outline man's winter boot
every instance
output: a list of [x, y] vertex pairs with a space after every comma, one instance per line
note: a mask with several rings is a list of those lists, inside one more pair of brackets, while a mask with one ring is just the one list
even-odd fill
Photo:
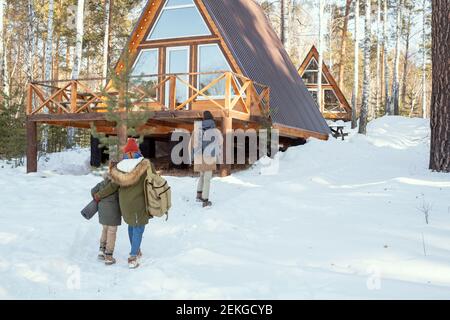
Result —
[[203, 200], [203, 208], [207, 207], [211, 207], [212, 206], [212, 202], [207, 199]]
[[105, 256], [106, 246], [101, 245], [99, 249], [98, 258], [98, 259], [103, 261], [105, 260]]
[[139, 265], [137, 257], [133, 256], [132, 256], [128, 258], [128, 265], [130, 269], [136, 269]]
[[202, 192], [197, 192], [196, 202], [197, 201], [198, 202], [202, 202], [203, 201], [202, 196]]
[[113, 253], [110, 253], [106, 252], [105, 255], [105, 265], [112, 265], [116, 263], [116, 261], [114, 257], [113, 258]]

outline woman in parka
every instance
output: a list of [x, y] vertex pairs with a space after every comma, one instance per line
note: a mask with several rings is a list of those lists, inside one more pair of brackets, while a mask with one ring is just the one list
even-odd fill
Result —
[[[114, 192], [100, 200], [96, 199], [98, 203], [98, 210], [99, 222], [103, 227], [100, 242], [100, 248], [98, 256], [100, 260], [104, 261], [106, 265], [113, 265], [116, 261], [113, 256], [115, 246], [117, 230], [121, 223], [121, 215], [118, 192]], [[91, 194], [94, 195], [104, 189], [110, 188], [112, 183], [109, 174], [106, 174], [103, 181], [98, 184], [91, 190]], [[112, 162], [110, 164], [110, 169], [116, 164]]]
[[147, 170], [151, 168], [151, 163], [141, 155], [140, 151], [135, 139], [129, 139], [127, 144], [124, 148], [124, 157], [110, 172], [112, 182], [108, 187], [101, 190], [95, 194], [96, 199], [104, 199], [118, 190], [120, 207], [124, 221], [128, 224], [128, 230], [131, 247], [130, 256], [128, 260], [129, 268], [134, 269], [139, 266], [139, 260], [142, 255], [140, 248], [145, 227], [147, 225], [150, 218], [146, 211], [146, 207], [144, 185], [147, 174]]

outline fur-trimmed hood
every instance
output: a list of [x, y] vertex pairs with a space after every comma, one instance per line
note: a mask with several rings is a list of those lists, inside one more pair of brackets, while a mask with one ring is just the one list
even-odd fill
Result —
[[117, 166], [112, 169], [110, 173], [112, 181], [122, 187], [129, 187], [137, 183], [142, 176], [142, 175], [146, 173], [151, 166], [150, 161], [144, 158], [130, 173], [121, 172], [117, 167]]

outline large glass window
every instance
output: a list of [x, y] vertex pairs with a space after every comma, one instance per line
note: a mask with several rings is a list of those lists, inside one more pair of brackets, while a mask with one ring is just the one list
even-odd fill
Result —
[[154, 40], [186, 37], [195, 36], [203, 36], [212, 34], [204, 21], [202, 16], [192, 0], [168, 0], [161, 12], [155, 25], [146, 40]]
[[144, 102], [152, 100], [157, 98], [157, 90], [154, 88], [158, 82], [158, 78], [150, 75], [158, 75], [158, 49], [143, 49], [139, 54], [134, 64], [131, 74], [131, 83], [133, 87], [133, 91], [143, 98], [142, 101]]
[[[318, 82], [318, 65], [317, 61], [313, 58], [310, 62], [308, 66], [305, 70], [302, 77], [305, 83], [308, 84], [317, 84]], [[326, 78], [322, 72], [322, 84], [329, 84]]]
[[341, 105], [334, 91], [329, 89], [325, 89], [324, 92], [324, 109], [326, 112], [337, 113], [341, 112], [345, 112], [345, 110]]
[[[198, 50], [198, 69], [200, 73], [216, 72], [221, 71], [232, 71], [227, 61], [220, 48], [217, 44], [211, 44], [209, 45], [199, 45]], [[204, 94], [214, 97], [220, 97], [224, 96], [225, 90], [225, 79], [223, 79], [214, 86], [208, 89]], [[198, 78], [198, 88], [201, 89], [205, 87], [215, 79], [221, 75], [219, 73], [215, 74], [200, 75]]]
[[[171, 48], [167, 48], [166, 59], [166, 73], [171, 74], [178, 74], [179, 79], [180, 77], [184, 82], [189, 82], [189, 76], [186, 74], [189, 73], [189, 47], [173, 47]], [[176, 106], [182, 103], [188, 99], [188, 93], [189, 88], [185, 84], [178, 80], [176, 82]], [[169, 85], [166, 85], [166, 105], [169, 105]]]

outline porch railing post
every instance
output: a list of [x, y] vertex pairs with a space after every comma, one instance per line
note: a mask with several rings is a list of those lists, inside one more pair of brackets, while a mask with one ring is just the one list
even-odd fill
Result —
[[170, 76], [169, 81], [169, 108], [171, 111], [175, 110], [176, 104], [176, 76]]
[[225, 89], [225, 109], [227, 113], [227, 117], [228, 115], [230, 110], [231, 102], [231, 89], [232, 83], [231, 85], [232, 77], [231, 79], [232, 75], [231, 72], [227, 72], [226, 75], [225, 80], [226, 78]]

